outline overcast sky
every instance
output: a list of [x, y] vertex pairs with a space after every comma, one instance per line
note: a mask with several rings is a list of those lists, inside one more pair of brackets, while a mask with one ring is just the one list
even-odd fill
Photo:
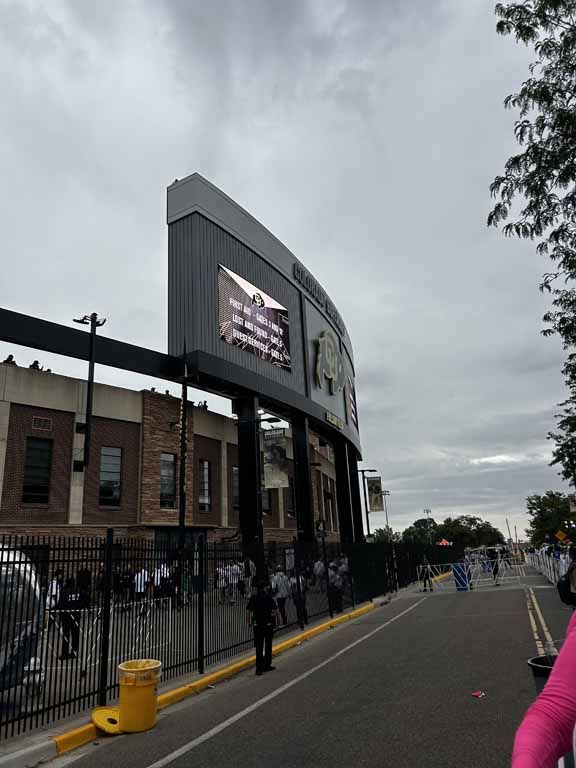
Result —
[[[513, 150], [513, 114], [503, 110], [502, 99], [526, 77], [529, 52], [494, 32], [493, 0], [215, 0], [209, 3], [192, 0], [49, 0], [0, 0], [0, 146], [2, 259], [0, 305], [67, 324], [77, 314], [96, 310], [108, 317], [106, 335], [165, 351], [167, 336], [165, 186], [198, 170], [260, 220], [302, 260], [332, 296], [349, 329], [356, 355], [358, 396], [365, 465], [380, 469], [390, 495], [391, 524], [400, 531], [430, 507], [436, 520], [456, 514], [477, 514], [505, 530], [505, 516], [522, 531], [526, 494], [563, 486], [548, 464], [555, 403], [563, 398], [560, 343], [540, 337], [545, 304], [537, 283], [546, 266], [529, 243], [509, 241], [484, 225], [490, 206], [488, 185]], [[99, 380], [134, 387], [155, 385], [151, 380], [99, 367]], [[60, 372], [85, 376], [85, 364], [42, 354], [42, 361]], [[0, 344], [0, 356], [15, 351], [19, 363], [29, 364], [39, 353]], [[373, 515], [373, 527], [383, 524], [383, 515]]]

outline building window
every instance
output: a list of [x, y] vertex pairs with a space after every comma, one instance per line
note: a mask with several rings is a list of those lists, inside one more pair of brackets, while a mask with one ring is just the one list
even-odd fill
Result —
[[331, 493], [325, 491], [324, 495], [324, 499], [325, 521], [329, 530], [335, 530], [334, 520], [333, 513], [333, 498]]
[[232, 470], [232, 506], [234, 510], [238, 510], [240, 506], [239, 483], [239, 467], [233, 465]]
[[111, 506], [116, 507], [120, 506], [121, 498], [122, 449], [117, 447], [101, 447], [100, 473], [99, 494], [99, 502], [100, 506]]
[[49, 504], [50, 479], [52, 460], [52, 439], [27, 437], [22, 498], [22, 503], [37, 504]]
[[175, 508], [176, 504], [176, 458], [175, 454], [169, 453], [161, 453], [160, 460], [160, 504], [161, 508]]
[[209, 461], [202, 458], [199, 462], [199, 512], [211, 512], [211, 466]]
[[270, 489], [262, 489], [262, 510], [263, 514], [270, 514], [272, 510], [272, 498]]
[[289, 481], [289, 485], [287, 489], [286, 500], [286, 511], [287, 516], [291, 517], [295, 516], [295, 511], [294, 495], [295, 491], [294, 486], [294, 480], [292, 476], [289, 476], [288, 481]]

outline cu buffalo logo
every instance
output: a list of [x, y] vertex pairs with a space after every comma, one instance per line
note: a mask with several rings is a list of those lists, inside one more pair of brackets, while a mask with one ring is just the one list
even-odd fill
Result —
[[252, 304], [253, 304], [262, 309], [265, 305], [264, 299], [260, 293], [255, 293], [252, 298]]
[[323, 331], [317, 339], [316, 382], [321, 389], [325, 378], [329, 383], [330, 394], [335, 395], [343, 389], [345, 380], [343, 361], [334, 335], [329, 331]]

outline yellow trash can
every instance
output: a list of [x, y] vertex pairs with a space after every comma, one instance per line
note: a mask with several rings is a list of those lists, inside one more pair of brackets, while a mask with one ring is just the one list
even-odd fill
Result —
[[161, 671], [161, 661], [146, 659], [139, 659], [124, 662], [119, 665], [119, 684], [120, 688], [119, 705], [119, 725], [120, 731], [128, 733], [142, 732], [150, 729], [156, 724], [157, 706], [157, 685], [160, 679]]

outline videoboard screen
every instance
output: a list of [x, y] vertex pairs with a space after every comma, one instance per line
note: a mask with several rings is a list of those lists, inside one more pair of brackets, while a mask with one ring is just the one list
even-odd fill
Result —
[[218, 264], [219, 313], [219, 335], [226, 343], [239, 347], [270, 363], [291, 372], [289, 325], [289, 314], [287, 309], [257, 287], [227, 268]]

